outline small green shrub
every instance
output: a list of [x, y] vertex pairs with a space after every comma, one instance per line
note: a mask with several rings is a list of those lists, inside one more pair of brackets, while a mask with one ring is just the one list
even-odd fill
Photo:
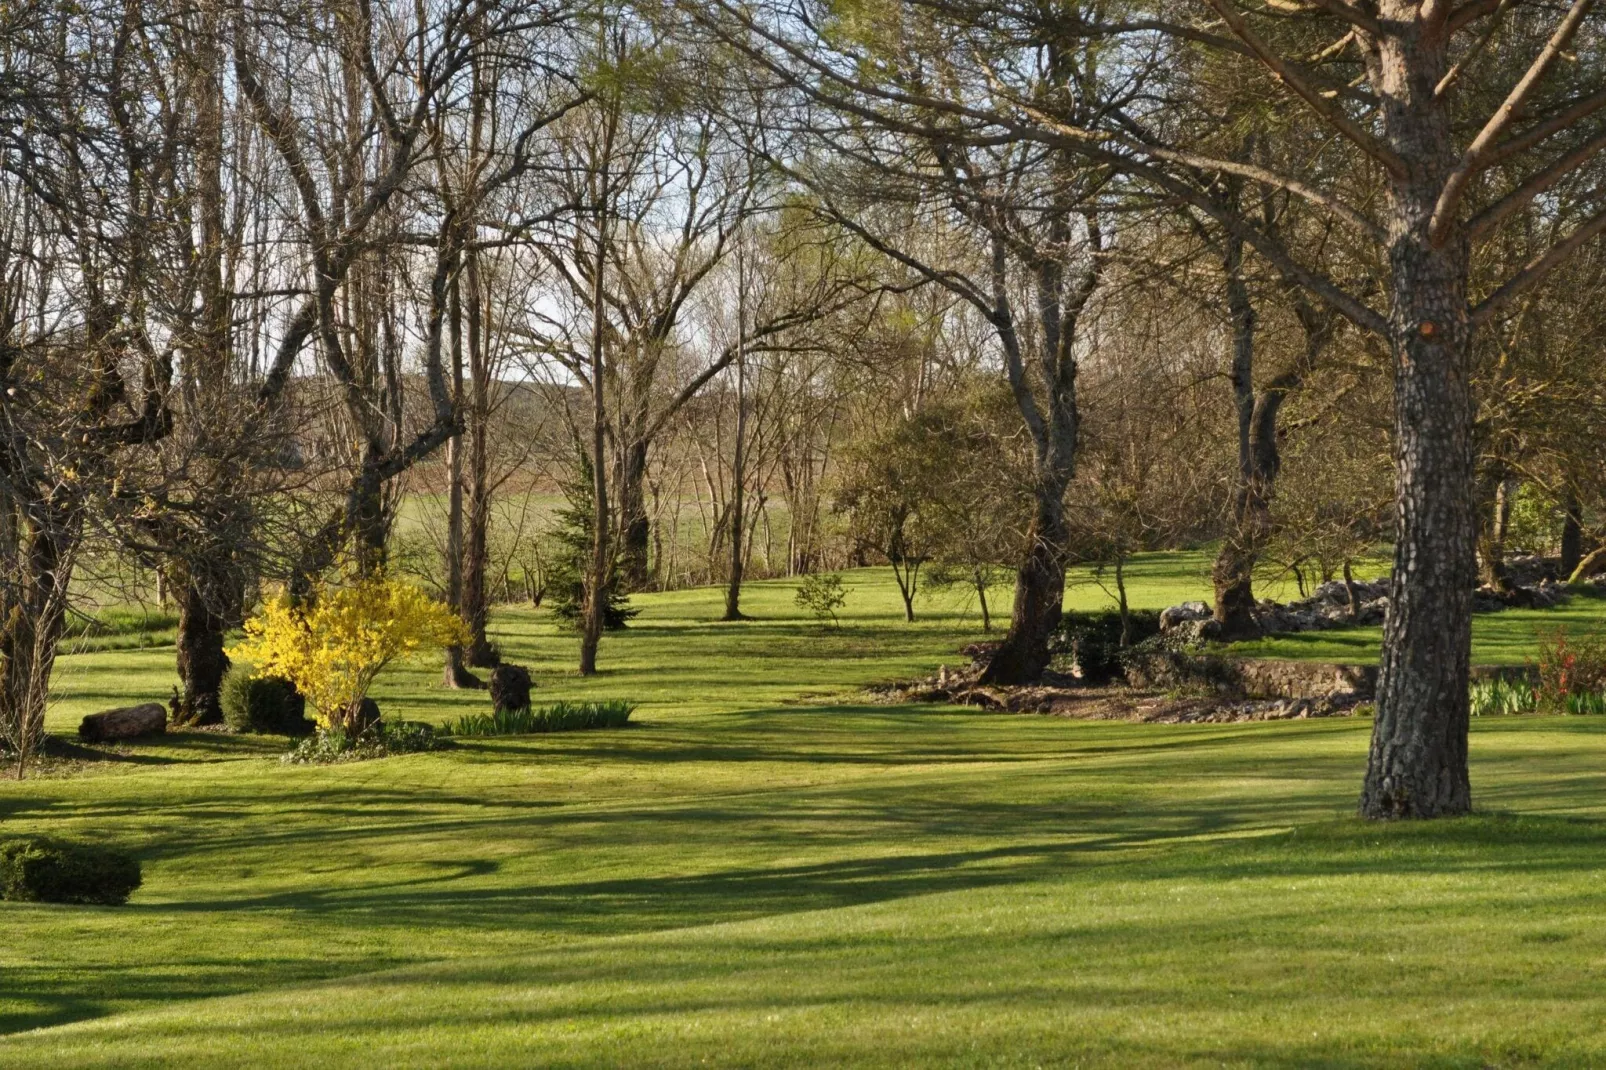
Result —
[[305, 717], [305, 701], [289, 681], [276, 677], [252, 678], [252, 666], [237, 662], [226, 672], [221, 682], [219, 700], [225, 722], [237, 732], [299, 736], [310, 734], [315, 725]]
[[282, 761], [292, 764], [334, 764], [444, 749], [451, 745], [431, 725], [421, 722], [399, 721], [393, 723], [380, 721], [369, 725], [353, 737], [341, 728], [319, 728], [314, 735], [300, 742], [282, 757]]
[[558, 702], [544, 707], [529, 707], [466, 715], [445, 724], [442, 730], [445, 735], [471, 737], [517, 735], [620, 727], [626, 724], [636, 707], [630, 703], [615, 700], [602, 702]]
[[1159, 635], [1159, 615], [1157, 611], [1133, 610], [1128, 612], [1127, 645], [1122, 644], [1122, 620], [1118, 609], [1095, 611], [1068, 611], [1063, 616], [1059, 627], [1051, 642], [1051, 649], [1057, 657], [1066, 660], [1081, 679], [1091, 684], [1103, 684], [1123, 674], [1123, 652]]
[[1472, 682], [1469, 694], [1470, 711], [1472, 716], [1495, 716], [1525, 714], [1535, 712], [1537, 705], [1537, 695], [1534, 687], [1525, 681], [1496, 678]]
[[98, 846], [54, 840], [42, 836], [0, 842], [0, 899], [65, 903], [122, 904], [141, 883], [140, 865], [136, 859], [120, 851]]
[[795, 601], [798, 606], [808, 610], [821, 624], [839, 625], [837, 611], [845, 605], [845, 595], [841, 575], [833, 572], [806, 575], [796, 590]]

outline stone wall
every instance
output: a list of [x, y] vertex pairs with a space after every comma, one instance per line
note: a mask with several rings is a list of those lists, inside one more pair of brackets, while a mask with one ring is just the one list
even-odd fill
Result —
[[1375, 692], [1377, 667], [1294, 661], [1236, 659], [1212, 654], [1160, 650], [1128, 656], [1127, 679], [1135, 687], [1152, 689], [1207, 688], [1222, 693], [1254, 698], [1305, 698], [1347, 695], [1368, 698]]

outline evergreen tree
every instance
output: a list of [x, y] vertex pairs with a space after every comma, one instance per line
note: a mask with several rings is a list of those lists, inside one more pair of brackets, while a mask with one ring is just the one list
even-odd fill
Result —
[[[558, 523], [552, 538], [555, 545], [549, 575], [548, 598], [554, 617], [573, 629], [580, 628], [586, 597], [586, 576], [594, 539], [595, 506], [592, 461], [583, 451], [578, 454], [578, 470], [575, 478], [560, 485], [568, 505], [556, 513]], [[613, 555], [608, 577], [603, 627], [610, 631], [623, 629], [641, 610], [629, 606], [617, 555]]]

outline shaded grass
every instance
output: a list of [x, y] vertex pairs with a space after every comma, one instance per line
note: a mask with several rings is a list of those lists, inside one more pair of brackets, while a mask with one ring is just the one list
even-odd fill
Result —
[[[1162, 727], [876, 708], [830, 707], [663, 721], [624, 735], [465, 743], [455, 752], [283, 775], [231, 762], [49, 783], [45, 797], [7, 816], [72, 832], [118, 818], [147, 860], [147, 887], [125, 911], [7, 908], [6, 1012], [12, 1028], [171, 1003], [175, 1005], [0, 1042], [0, 1064], [90, 1066], [146, 1058], [163, 1064], [756, 1065], [1018, 1063], [1071, 1058], [1106, 1065], [1475, 1065], [1599, 1059], [1606, 848], [1606, 735], [1593, 720], [1511, 719], [1477, 725], [1473, 774], [1486, 817], [1436, 825], [1373, 825], [1347, 820], [1367, 739], [1364, 721]], [[306, 991], [284, 985], [401, 965]]]
[[[1470, 741], [1479, 818], [1427, 825], [1362, 825], [1351, 814], [1371, 726], [1358, 720], [1162, 727], [860, 703], [848, 694], [863, 683], [931, 670], [977, 631], [955, 608], [905, 627], [889, 580], [857, 573], [840, 632], [798, 621], [785, 583], [753, 588], [754, 625], [719, 625], [719, 591], [645, 597], [637, 627], [605, 641], [599, 678], [569, 676], [574, 641], [528, 610], [499, 614], [496, 634], [509, 657], [537, 668], [538, 701], [640, 701], [630, 732], [461, 740], [453, 750], [330, 767], [281, 767], [278, 741], [182, 732], [71, 776], [0, 784], [0, 829], [108, 839], [142, 857], [146, 884], [124, 909], [0, 906], [0, 1031], [43, 1030], [0, 1038], [0, 1065], [1213, 1065], [1330, 1066], [1598, 1064], [1606, 1060], [1599, 967], [1606, 950], [1606, 721], [1582, 718], [1479, 718]], [[68, 724], [85, 692], [146, 687], [172, 671], [160, 651], [67, 658], [80, 690], [51, 710], [52, 725]], [[440, 690], [436, 665], [394, 675], [380, 696], [388, 711], [434, 722], [488, 705], [484, 694]], [[1164, 555], [1143, 582], [1155, 602], [1175, 601], [1198, 557]], [[1072, 604], [1096, 609], [1103, 594], [1081, 586]]]

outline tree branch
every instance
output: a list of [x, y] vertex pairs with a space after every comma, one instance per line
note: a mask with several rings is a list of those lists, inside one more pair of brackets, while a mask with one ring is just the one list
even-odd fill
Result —
[[1512, 300], [1530, 288], [1563, 263], [1580, 247], [1598, 235], [1606, 232], [1606, 209], [1602, 211], [1577, 228], [1565, 239], [1553, 245], [1545, 252], [1534, 258], [1520, 271], [1471, 310], [1469, 319], [1474, 327], [1486, 322]]
[[1448, 178], [1435, 205], [1428, 232], [1429, 240], [1436, 245], [1442, 244], [1448, 237], [1454, 225], [1454, 219], [1468, 181], [1486, 166], [1485, 157], [1541, 82], [1554, 61], [1566, 47], [1593, 5], [1594, 0], [1573, 0], [1572, 5], [1542, 50], [1473, 140]]
[[1383, 142], [1363, 129], [1317, 91], [1296, 72], [1288, 62], [1274, 52], [1252, 29], [1230, 0], [1205, 0], [1227, 23], [1232, 30], [1270, 71], [1278, 81], [1306, 102], [1317, 115], [1341, 133], [1396, 177], [1407, 174], [1405, 162]]

